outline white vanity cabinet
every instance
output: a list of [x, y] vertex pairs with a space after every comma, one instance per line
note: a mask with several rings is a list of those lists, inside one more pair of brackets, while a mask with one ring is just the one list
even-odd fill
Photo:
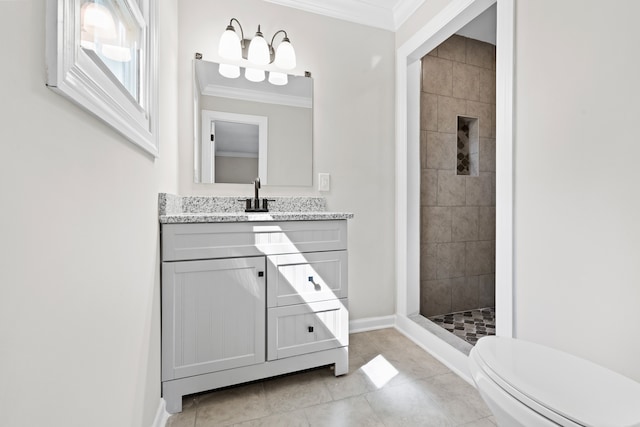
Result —
[[347, 232], [346, 219], [323, 221], [305, 221], [162, 224], [162, 372], [163, 394], [169, 413], [181, 412], [183, 395], [324, 365], [334, 365], [335, 375], [347, 374], [348, 368]]

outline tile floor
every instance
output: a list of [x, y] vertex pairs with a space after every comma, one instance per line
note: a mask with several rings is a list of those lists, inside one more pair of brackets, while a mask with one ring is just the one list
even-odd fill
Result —
[[491, 335], [495, 335], [495, 307], [479, 309], [459, 312], [429, 317], [431, 321], [451, 332], [473, 345], [474, 345], [480, 337]]
[[333, 426], [444, 426], [495, 427], [495, 420], [475, 389], [427, 353], [393, 328], [354, 334], [350, 336], [350, 374], [336, 378], [328, 367], [312, 370], [192, 396], [186, 396], [183, 401], [183, 412], [170, 417], [166, 427], [255, 426]]

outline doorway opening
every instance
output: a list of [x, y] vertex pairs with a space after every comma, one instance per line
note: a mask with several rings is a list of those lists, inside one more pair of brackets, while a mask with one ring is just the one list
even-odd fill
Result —
[[420, 99], [420, 189], [420, 314], [472, 346], [480, 337], [495, 334], [495, 112], [496, 105], [495, 88], [495, 35], [495, 5], [463, 28], [460, 32], [479, 21], [483, 22], [483, 34], [490, 33], [492, 25], [494, 38], [486, 41], [454, 34], [421, 59], [422, 73]]
[[[496, 5], [496, 93], [495, 134], [496, 142], [495, 267], [496, 335], [513, 337], [513, 196], [512, 155], [514, 0], [454, 0], [398, 49], [396, 71], [397, 86], [396, 167], [396, 199], [397, 227], [396, 256], [397, 274], [396, 327], [464, 378], [470, 380], [465, 350], [457, 345], [458, 337], [451, 343], [450, 333], [420, 314], [420, 183], [421, 179], [420, 144], [420, 88], [422, 72], [421, 59], [492, 6]], [[478, 115], [463, 114], [463, 116], [481, 119]]]

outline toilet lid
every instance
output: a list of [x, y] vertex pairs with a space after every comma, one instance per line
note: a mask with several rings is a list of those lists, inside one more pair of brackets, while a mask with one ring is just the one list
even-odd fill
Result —
[[521, 400], [530, 400], [548, 410], [580, 425], [597, 427], [612, 426], [628, 427], [640, 425], [640, 384], [619, 374], [593, 363], [554, 349], [517, 339], [492, 337], [486, 337], [479, 340], [473, 350], [476, 359], [485, 373], [508, 392]]

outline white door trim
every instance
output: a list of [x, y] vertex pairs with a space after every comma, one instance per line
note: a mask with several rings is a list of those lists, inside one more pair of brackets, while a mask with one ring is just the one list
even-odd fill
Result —
[[[497, 2], [496, 113], [496, 300], [497, 335], [510, 337], [514, 335], [513, 296], [513, 90], [514, 54], [514, 0], [454, 0], [397, 50], [396, 67], [396, 278], [397, 282], [396, 313], [400, 320], [419, 313], [420, 195], [419, 126], [421, 58], [493, 4]], [[456, 370], [466, 371], [466, 367], [458, 366]], [[453, 359], [450, 365], [458, 365]], [[397, 321], [397, 327], [404, 323]], [[403, 332], [412, 335], [410, 331]]]
[[215, 183], [215, 141], [211, 142], [211, 134], [212, 124], [216, 120], [248, 124], [257, 125], [259, 130], [258, 141], [258, 172], [262, 185], [268, 184], [267, 164], [268, 164], [267, 152], [268, 146], [268, 116], [263, 116], [251, 115], [209, 110], [202, 110], [201, 115], [201, 143], [200, 147], [201, 157], [201, 182], [210, 183]]

